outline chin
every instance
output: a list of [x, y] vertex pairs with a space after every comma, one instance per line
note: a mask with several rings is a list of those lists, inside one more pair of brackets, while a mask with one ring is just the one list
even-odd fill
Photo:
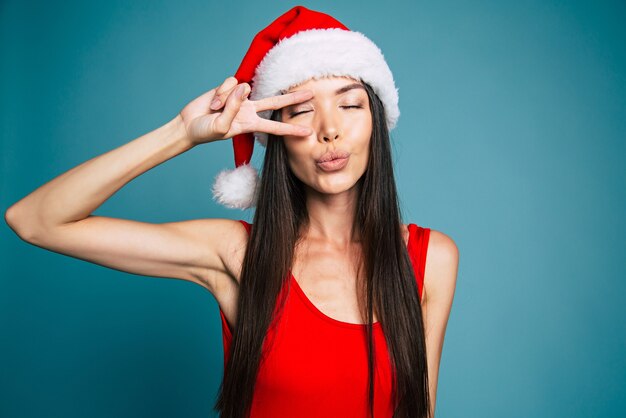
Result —
[[346, 192], [352, 189], [357, 185], [358, 179], [351, 178], [349, 179], [344, 178], [342, 179], [338, 178], [336, 179], [330, 179], [324, 180], [317, 182], [314, 186], [308, 185], [313, 189], [322, 194], [338, 194]]

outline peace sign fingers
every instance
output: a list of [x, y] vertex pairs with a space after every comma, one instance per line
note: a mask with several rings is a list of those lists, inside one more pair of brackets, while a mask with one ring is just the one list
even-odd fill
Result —
[[307, 101], [313, 97], [313, 91], [308, 89], [305, 89], [281, 95], [273, 96], [258, 100], [253, 101], [257, 112], [268, 110], [276, 110], [291, 105]]
[[312, 134], [311, 128], [299, 125], [292, 124], [269, 120], [260, 117], [254, 130], [256, 132], [261, 132], [270, 133], [279, 136], [308, 136]]

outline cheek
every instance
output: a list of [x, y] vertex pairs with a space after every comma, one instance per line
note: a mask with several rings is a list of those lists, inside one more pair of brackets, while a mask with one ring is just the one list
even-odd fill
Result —
[[360, 156], [359, 160], [366, 166], [367, 166], [369, 154], [372, 131], [371, 121], [367, 121], [366, 123], [363, 123], [353, 129], [351, 136], [354, 140], [352, 146], [353, 151]]
[[311, 169], [307, 166], [310, 165], [313, 152], [303, 139], [298, 139], [294, 140], [285, 140], [285, 144], [287, 153], [288, 163], [291, 170], [298, 178], [302, 179], [305, 171]]
[[359, 160], [359, 164], [357, 168], [358, 173], [356, 174], [360, 177], [367, 169], [369, 162], [369, 140], [362, 145], [362, 148], [359, 153], [361, 157]]
[[346, 131], [346, 138], [353, 138], [354, 141], [360, 144], [367, 142], [368, 144], [373, 130], [372, 121], [372, 117], [368, 108], [367, 110], [361, 111], [357, 118], [356, 116], [353, 121], [346, 126], [349, 130]]

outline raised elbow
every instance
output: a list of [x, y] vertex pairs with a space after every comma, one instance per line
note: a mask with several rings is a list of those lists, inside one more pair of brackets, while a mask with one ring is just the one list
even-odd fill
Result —
[[25, 241], [29, 242], [33, 239], [34, 235], [34, 228], [28, 226], [28, 222], [25, 222], [23, 214], [20, 212], [19, 208], [12, 204], [5, 212], [4, 218], [6, 223], [19, 237]]

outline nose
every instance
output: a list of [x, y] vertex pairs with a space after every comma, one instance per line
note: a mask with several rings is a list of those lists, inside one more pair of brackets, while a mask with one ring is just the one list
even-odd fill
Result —
[[322, 143], [333, 142], [339, 139], [341, 134], [340, 129], [340, 117], [336, 114], [336, 110], [330, 109], [324, 112], [320, 111], [318, 114], [320, 117], [319, 125], [320, 125], [319, 133], [319, 137]]
[[326, 142], [331, 142], [337, 140], [337, 139], [339, 136], [339, 134], [326, 134], [328, 135], [323, 135], [323, 141]]

